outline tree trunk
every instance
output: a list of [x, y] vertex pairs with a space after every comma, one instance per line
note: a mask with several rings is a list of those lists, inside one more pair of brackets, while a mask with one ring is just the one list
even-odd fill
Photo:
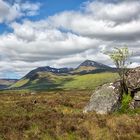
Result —
[[124, 77], [121, 81], [122, 92], [126, 94], [128, 94], [128, 89], [125, 82]]

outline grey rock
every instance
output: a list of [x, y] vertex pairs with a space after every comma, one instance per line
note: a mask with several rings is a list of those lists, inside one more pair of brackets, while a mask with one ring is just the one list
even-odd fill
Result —
[[125, 75], [125, 78], [126, 84], [130, 92], [131, 92], [135, 91], [133, 92], [140, 90], [140, 67], [139, 67], [132, 69], [128, 71]]
[[139, 101], [140, 101], [140, 91], [136, 93], [135, 92], [134, 100]]
[[133, 99], [130, 104], [129, 106], [131, 109], [140, 108], [140, 91], [138, 92], [136, 92]]
[[99, 89], [95, 90], [95, 91], [91, 97], [90, 101], [86, 107], [85, 107], [83, 112], [85, 113], [88, 112], [94, 111], [99, 114], [105, 114], [110, 113], [114, 111], [119, 109], [121, 105], [121, 98], [122, 98], [120, 82], [114, 82], [116, 83], [112, 83], [106, 84], [100, 87]]

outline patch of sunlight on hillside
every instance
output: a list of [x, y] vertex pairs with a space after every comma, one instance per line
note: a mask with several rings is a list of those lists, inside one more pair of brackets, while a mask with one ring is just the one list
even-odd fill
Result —
[[22, 79], [16, 82], [16, 83], [11, 86], [11, 88], [14, 88], [21, 87], [28, 83], [29, 81], [29, 79]]
[[117, 73], [113, 73], [107, 72], [105, 73], [95, 74], [91, 74], [83, 75], [75, 77], [72, 81], [66, 82], [64, 85], [64, 89], [95, 89], [97, 87], [106, 83], [113, 82], [120, 77], [118, 75]]

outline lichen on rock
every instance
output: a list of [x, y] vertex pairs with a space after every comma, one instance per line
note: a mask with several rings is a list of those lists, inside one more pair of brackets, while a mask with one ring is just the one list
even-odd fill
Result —
[[86, 107], [85, 107], [83, 112], [85, 113], [87, 112], [94, 111], [99, 114], [105, 114], [110, 113], [116, 110], [118, 110], [121, 104], [121, 89], [120, 82], [114, 82], [116, 83], [112, 83], [106, 84], [102, 86], [96, 90], [95, 91], [91, 97], [90, 101]]

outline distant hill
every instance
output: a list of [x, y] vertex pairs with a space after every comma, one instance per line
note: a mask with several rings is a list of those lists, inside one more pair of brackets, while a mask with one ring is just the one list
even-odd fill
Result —
[[9, 86], [10, 86], [19, 80], [15, 79], [0, 79], [0, 89], [4, 89], [8, 87]]
[[25, 78], [34, 78], [38, 72], [43, 72], [41, 73], [46, 72], [44, 73], [50, 72], [56, 74], [66, 74], [73, 70], [73, 68], [53, 68], [49, 66], [45, 66], [47, 67], [39, 67], [31, 71], [26, 75], [25, 74]]
[[[10, 86], [10, 89], [21, 89], [25, 88], [32, 89], [49, 89], [62, 88], [60, 89], [67, 87], [66, 85], [70, 85], [69, 84], [74, 88], [72, 84], [75, 84], [73, 81], [78, 78], [79, 80], [83, 78], [84, 76], [84, 80], [83, 83], [88, 83], [89, 85], [88, 80], [90, 79], [88, 75], [86, 77], [86, 74], [92, 74], [108, 72], [114, 72], [114, 69], [108, 66], [94, 61], [88, 60], [87, 60], [82, 63], [76, 68], [54, 68], [47, 66], [43, 67], [39, 67], [31, 71], [18, 81]], [[77, 84], [80, 84], [80, 82], [76, 84], [78, 88], [78, 86]], [[105, 77], [106, 76], [103, 76], [103, 80]], [[97, 81], [97, 77], [96, 75], [96, 79]], [[94, 76], [93, 77], [94, 79]]]

